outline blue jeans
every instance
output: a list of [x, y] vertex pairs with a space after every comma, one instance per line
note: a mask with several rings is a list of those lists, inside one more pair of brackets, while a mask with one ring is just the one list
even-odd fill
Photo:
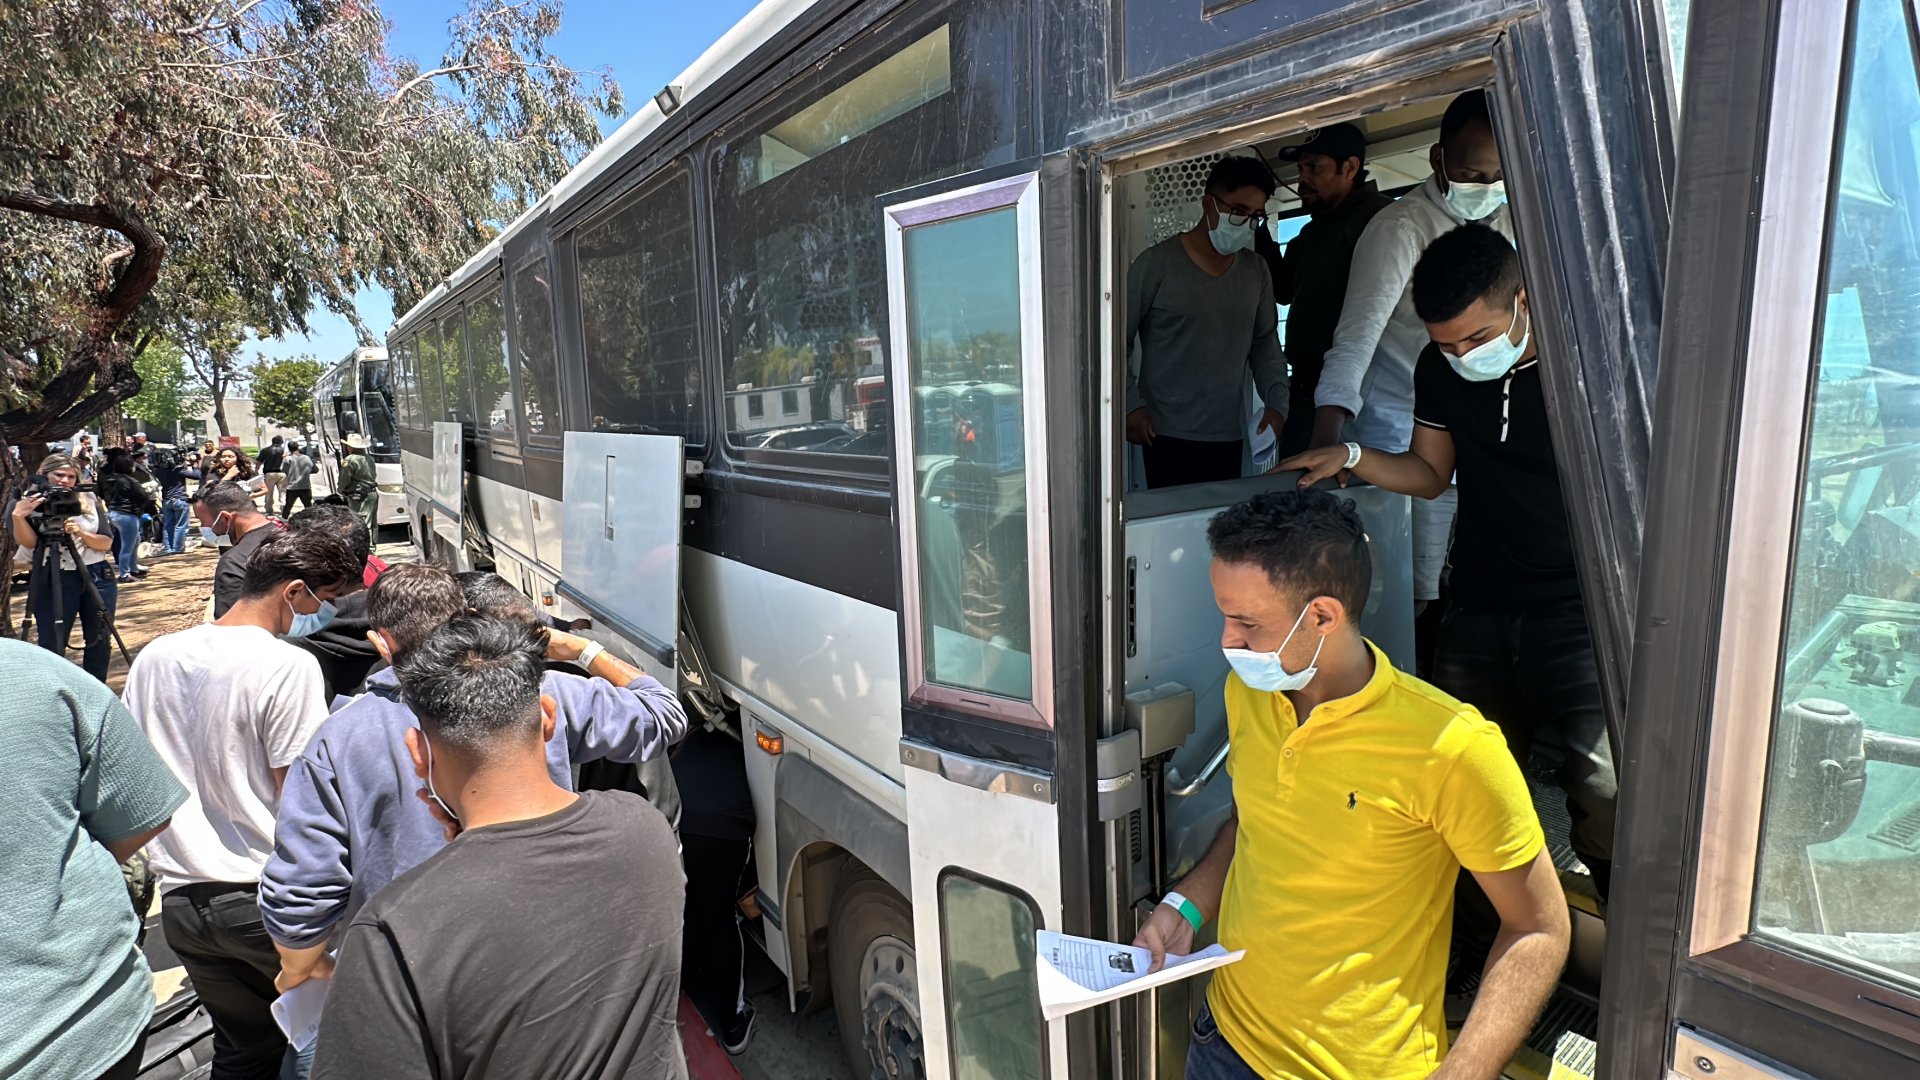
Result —
[[109, 511], [109, 518], [119, 542], [119, 550], [117, 556], [119, 571], [122, 576], [130, 576], [137, 567], [137, 557], [142, 528], [140, 515], [118, 511]]
[[163, 509], [162, 539], [164, 551], [171, 554], [183, 554], [188, 522], [192, 516], [190, 505], [186, 500], [168, 500]]
[[1211, 1014], [1210, 1003], [1203, 1001], [1201, 1009], [1190, 1030], [1190, 1042], [1185, 1069], [1185, 1080], [1259, 1080], [1259, 1074], [1241, 1058], [1220, 1032]]
[[[112, 645], [106, 622], [113, 612], [117, 599], [117, 586], [110, 562], [102, 561], [81, 570], [62, 570], [43, 594], [31, 598], [31, 607], [36, 628], [37, 642], [40, 647], [64, 656], [76, 618], [81, 622], [84, 644], [82, 667], [90, 674], [104, 682], [108, 673]], [[95, 604], [83, 584], [82, 573], [91, 576], [104, 604]], [[54, 618], [57, 597], [60, 619]]]

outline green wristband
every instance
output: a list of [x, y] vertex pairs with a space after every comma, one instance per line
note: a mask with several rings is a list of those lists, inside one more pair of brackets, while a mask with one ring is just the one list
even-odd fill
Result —
[[1173, 907], [1192, 927], [1197, 932], [1203, 927], [1205, 920], [1197, 906], [1190, 900], [1177, 892], [1169, 892], [1160, 903]]

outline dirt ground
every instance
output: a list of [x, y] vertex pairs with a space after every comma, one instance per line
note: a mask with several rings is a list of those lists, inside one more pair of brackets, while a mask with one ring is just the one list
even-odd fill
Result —
[[[152, 639], [199, 623], [206, 617], [217, 553], [213, 548], [191, 546], [183, 555], [153, 557], [142, 561], [151, 571], [146, 580], [118, 585], [116, 624], [129, 655], [134, 655]], [[128, 662], [115, 648], [107, 682], [117, 693], [123, 688]], [[77, 648], [71, 655], [78, 660]]]

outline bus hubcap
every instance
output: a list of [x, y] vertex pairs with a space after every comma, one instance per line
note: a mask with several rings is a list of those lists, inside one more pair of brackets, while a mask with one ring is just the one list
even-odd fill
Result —
[[874, 1064], [873, 1080], [919, 1080], [925, 1075], [917, 999], [914, 947], [896, 937], [882, 936], [869, 943], [863, 960], [861, 993], [864, 1039]]

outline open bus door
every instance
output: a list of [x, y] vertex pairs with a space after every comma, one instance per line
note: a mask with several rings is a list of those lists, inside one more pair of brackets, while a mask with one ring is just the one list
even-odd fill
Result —
[[1910, 0], [1695, 0], [1691, 23], [1637, 635], [1634, 652], [1600, 1047], [1606, 1077], [1892, 1077], [1920, 1073], [1920, 586], [1920, 129], [1920, 23]]
[[[1072, 163], [1050, 160], [1039, 169], [881, 200], [888, 284], [895, 505], [900, 557], [904, 769], [911, 885], [911, 924], [874, 938], [856, 971], [833, 971], [836, 996], [856, 995], [872, 1055], [891, 1075], [1012, 1079], [1067, 1075], [1068, 1024], [1043, 1024], [1035, 984], [1034, 930], [1084, 931], [1084, 882], [1086, 689], [1081, 654], [1093, 625], [1086, 592], [1095, 559], [1084, 538], [1090, 414], [1074, 374], [1082, 369], [1072, 325], [1076, 223], [1070, 211]], [[907, 963], [917, 966], [917, 1004], [905, 1008], [899, 996], [916, 992]]]

